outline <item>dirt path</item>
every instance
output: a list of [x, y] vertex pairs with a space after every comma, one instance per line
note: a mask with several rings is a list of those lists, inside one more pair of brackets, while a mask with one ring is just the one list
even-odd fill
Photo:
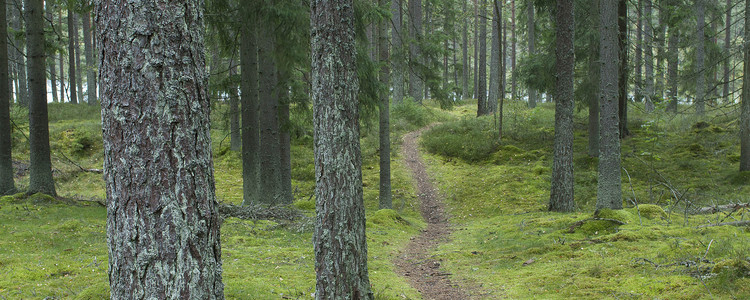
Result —
[[431, 182], [418, 151], [417, 141], [422, 132], [430, 128], [429, 126], [405, 135], [401, 149], [401, 153], [417, 184], [419, 198], [421, 202], [420, 210], [423, 217], [428, 223], [427, 228], [416, 237], [414, 237], [396, 259], [395, 263], [398, 269], [398, 273], [407, 278], [410, 284], [420, 292], [425, 300], [440, 299], [460, 300], [469, 298], [466, 292], [450, 280], [450, 274], [440, 268], [440, 260], [434, 259], [428, 254], [440, 244], [448, 241], [452, 229], [445, 215], [443, 199]]

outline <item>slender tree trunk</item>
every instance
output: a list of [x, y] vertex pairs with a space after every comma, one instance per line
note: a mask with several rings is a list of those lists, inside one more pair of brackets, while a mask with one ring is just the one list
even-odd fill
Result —
[[574, 196], [573, 159], [573, 137], [574, 57], [574, 0], [556, 0], [556, 54], [555, 121], [554, 158], [549, 207], [549, 211], [568, 212], [573, 211], [575, 207]]
[[[18, 85], [16, 92], [16, 101], [20, 106], [29, 107], [30, 101], [27, 72], [27, 67], [28, 59], [31, 55], [28, 53], [28, 49], [26, 49], [27, 53], [24, 53], [24, 47], [28, 44], [28, 40], [24, 41], [24, 39], [16, 35], [15, 42], [15, 56]], [[23, 32], [24, 28], [24, 16], [20, 15], [21, 7], [20, 0], [14, 0], [16, 7], [10, 10], [13, 12], [14, 20], [14, 30], [17, 32]], [[28, 29], [28, 24], [26, 24], [26, 25]]]
[[644, 0], [644, 18], [643, 22], [644, 30], [644, 50], [645, 76], [645, 94], [644, 92], [645, 100], [645, 108], [646, 112], [653, 112], [654, 108], [653, 98], [654, 94], [653, 62], [653, 49], [652, 45], [654, 41], [653, 37], [652, 14], [652, 0]]
[[[60, 94], [59, 98], [61, 103], [65, 101], [65, 79], [64, 56], [61, 50], [58, 57], [60, 79], [59, 77], [60, 87]], [[62, 37], [62, 19], [63, 21], [62, 12], [61, 8], [58, 12], [58, 21], [57, 25], [60, 31], [60, 37]]]
[[618, 39], [620, 64], [619, 65], [619, 95], [618, 104], [619, 126], [619, 133], [620, 139], [630, 135], [627, 124], [628, 116], [628, 81], [629, 77], [628, 50], [629, 48], [627, 43], [628, 35], [627, 29], [628, 27], [628, 10], [627, 6], [628, 0], [618, 0], [618, 28], [619, 32]]
[[[15, 193], [14, 172], [12, 161], [11, 127], [10, 120], [10, 97], [9, 72], [8, 48], [7, 38], [0, 39], [0, 196]], [[0, 0], [0, 36], [5, 37], [8, 33], [8, 24], [6, 16], [6, 0]]]
[[724, 76], [723, 77], [723, 93], [724, 101], [728, 104], [733, 102], [730, 99], [730, 82], [729, 84], [731, 71], [730, 67], [731, 53], [731, 27], [732, 5], [732, 0], [727, 0], [726, 2], [725, 33], [724, 50], [726, 57], [723, 61]]
[[507, 22], [501, 22], [502, 27], [501, 44], [501, 51], [500, 56], [501, 66], [500, 75], [501, 79], [500, 92], [500, 98], [503, 99], [507, 90], [507, 85], [506, 81], [507, 77], [507, 59], [506, 59], [508, 51], [507, 50], [507, 28], [509, 27]]
[[243, 190], [243, 205], [258, 204], [259, 200], [259, 151], [258, 80], [258, 69], [256, 35], [257, 17], [253, 8], [248, 5], [242, 7], [241, 37], [240, 49], [241, 71], [242, 131], [242, 144]]
[[643, 99], [643, 77], [642, 73], [643, 69], [643, 27], [644, 23], [643, 18], [642, 2], [645, 0], [637, 0], [637, 4], [636, 11], [637, 9], [636, 33], [635, 54], [634, 63], [635, 67], [634, 82], [634, 94], [636, 102], [641, 102]]
[[695, 101], [696, 113], [699, 115], [705, 115], [705, 43], [705, 37], [704, 33], [705, 21], [705, 5], [703, 0], [696, 0], [697, 21], [696, 40], [696, 96], [696, 103]]
[[477, 98], [478, 103], [477, 116], [487, 115], [491, 112], [487, 98], [486, 59], [486, 43], [487, 37], [486, 26], [487, 22], [486, 13], [486, 0], [480, 0], [480, 8], [479, 12], [480, 16], [479, 21], [479, 46], [478, 79]]
[[[55, 63], [54, 57], [55, 51], [52, 51], [47, 59], [47, 63], [50, 76], [50, 85], [53, 102], [58, 103], [57, 87], [57, 83]], [[52, 1], [45, 1], [45, 14], [47, 19], [49, 20], [50, 24], [54, 24], [53, 7]], [[54, 31], [54, 26], [50, 26], [48, 27]]]
[[275, 41], [273, 37], [274, 31], [273, 27], [268, 24], [262, 24], [259, 28], [263, 34], [258, 34], [259, 88], [259, 101], [260, 151], [259, 155], [260, 163], [259, 190], [261, 195], [259, 201], [264, 204], [269, 205], [282, 204], [280, 197], [281, 177], [280, 152], [279, 145], [280, 141], [278, 111], [279, 99], [277, 65], [274, 58], [275, 46]]
[[424, 88], [425, 87], [419, 65], [423, 64], [422, 55], [419, 43], [421, 42], [423, 29], [422, 24], [422, 4], [421, 0], [410, 0], [408, 3], [410, 20], [409, 21], [409, 32], [411, 40], [409, 48], [410, 50], [410, 64], [409, 95], [418, 103], [422, 103]]
[[75, 50], [76, 78], [75, 85], [77, 89], [78, 103], [82, 104], [85, 102], [83, 93], [82, 78], [82, 70], [80, 50], [79, 31], [79, 25], [78, 16], [77, 12], [74, 16], [75, 20], [74, 27], [74, 33], [75, 31], [74, 40]]
[[49, 133], [48, 124], [46, 83], [45, 60], [43, 4], [43, 0], [25, 0], [25, 16], [27, 26], [26, 37], [28, 48], [28, 57], [27, 70], [29, 82], [29, 128], [30, 150], [30, 172], [28, 193], [34, 193], [40, 192], [50, 195], [57, 195], [52, 175], [52, 169], [50, 155]]
[[[229, 91], [230, 127], [230, 150], [237, 152], [241, 151], [242, 142], [241, 135], [240, 123], [240, 119], [239, 96], [237, 86], [234, 85], [229, 87], [228, 93]], [[237, 67], [234, 60], [230, 60], [229, 73], [230, 76], [235, 76]]]
[[[591, 157], [598, 157], [599, 153], [599, 96], [600, 90], [598, 85], [601, 75], [600, 73], [601, 67], [599, 56], [599, 41], [591, 41], [589, 52], [589, 75], [595, 83], [588, 94], [588, 106], [589, 110], [588, 119], [588, 155]], [[592, 20], [592, 24], [597, 28], [600, 26], [599, 11], [600, 0], [593, 0], [590, 7]]]
[[403, 39], [402, 26], [403, 22], [402, 17], [402, 0], [392, 0], [391, 5], [391, 11], [392, 15], [391, 20], [392, 29], [391, 33], [392, 41], [392, 54], [391, 61], [393, 72], [392, 84], [393, 90], [393, 102], [395, 106], [403, 102], [405, 89], [404, 88], [404, 67], [405, 55], [403, 47]]
[[[742, 87], [741, 109], [740, 120], [740, 156], [739, 171], [750, 171], [750, 82], [747, 80], [743, 80]], [[745, 13], [744, 34], [744, 38], [746, 41], [750, 40], [750, 1], [745, 1]], [[750, 74], [750, 44], [745, 43], [743, 47], [744, 61], [743, 74]]]
[[500, 72], [501, 63], [500, 58], [500, 51], [501, 51], [499, 23], [501, 18], [498, 0], [492, 0], [492, 8], [493, 16], [491, 26], [491, 42], [490, 67], [489, 90], [488, 106], [496, 107], [498, 102], [499, 96]]
[[[292, 189], [291, 174], [292, 167], [291, 164], [291, 138], [289, 129], [290, 117], [289, 106], [290, 108], [290, 98], [287, 89], [281, 89], [279, 97], [279, 122], [280, 126], [279, 143], [279, 148], [281, 169], [280, 180], [279, 202], [283, 204], [290, 204], [294, 202], [294, 198]], [[290, 77], [286, 70], [279, 70], [280, 87], [289, 87]]]
[[657, 48], [655, 72], [654, 91], [654, 96], [656, 101], [662, 101], [664, 98], [665, 78], [665, 70], [664, 66], [666, 45], [666, 8], [658, 5], [658, 33], [655, 37], [654, 42]]
[[367, 261], [367, 246], [365, 234], [365, 218], [363, 198], [357, 92], [359, 88], [357, 78], [354, 34], [354, 13], [352, 0], [312, 0], [311, 5], [311, 25], [314, 132], [315, 136], [316, 210], [316, 225], [314, 236], [315, 265], [317, 282], [315, 295], [316, 299], [359, 299], [370, 300], [374, 298], [368, 274]]
[[479, 70], [478, 72], [479, 62], [479, 18], [480, 20], [479, 11], [479, 7], [478, 0], [473, 0], [474, 8], [474, 27], [473, 36], [474, 44], [473, 77], [473, 99], [478, 99], [478, 78]]
[[[380, 158], [379, 189], [379, 209], [392, 209], [391, 181], [390, 150], [390, 128], [389, 99], [387, 89], [380, 89], [379, 116], [379, 154]], [[387, 87], [390, 78], [388, 42], [387, 35], [387, 24], [385, 19], [380, 19], [378, 27], [379, 58], [381, 65], [379, 77], [382, 86]], [[379, 7], [385, 7], [389, 0], [379, 0]], [[447, 58], [445, 64], [447, 73]]]
[[669, 26], [669, 32], [667, 58], [668, 62], [667, 81], [668, 95], [667, 97], [669, 101], [666, 109], [668, 112], [677, 113], [678, 72], [678, 26]]
[[[462, 100], [470, 98], [469, 93], [469, 68], [468, 45], [468, 28], [469, 18], [463, 18], [462, 24], [462, 65], [463, 69], [462, 74]], [[467, 6], [468, 0], [463, 0], [463, 13], [468, 14]], [[392, 0], [395, 1], [400, 1], [398, 0]]]
[[515, 74], [516, 74], [516, 21], [515, 0], [511, 0], [511, 53], [511, 87], [512, 85], [511, 94], [511, 98], [515, 100], [517, 97], [517, 82]]
[[[217, 210], [210, 135], [210, 101], [206, 91], [202, 1], [172, 0], [132, 0], [126, 3], [114, 0], [99, 0], [95, 8], [97, 29], [103, 51], [100, 64], [102, 77], [116, 80], [103, 80], [102, 103], [102, 128], [104, 140], [104, 164], [107, 193], [107, 232], [109, 252], [109, 279], [111, 299], [179, 298], [184, 299], [224, 299], [223, 293], [219, 214]], [[143, 39], [145, 33], [166, 39]]]
[[97, 95], [96, 71], [97, 67], [93, 53], [93, 46], [91, 28], [90, 14], [88, 11], [81, 15], [83, 22], [82, 21], [83, 27], [84, 51], [86, 61], [87, 87], [87, 103], [90, 105], [98, 105]]
[[76, 20], [75, 14], [72, 9], [68, 9], [68, 40], [69, 38], [68, 53], [69, 59], [68, 64], [69, 70], [68, 68], [69, 88], [70, 102], [74, 104], [78, 104], [78, 99], [76, 90], [77, 74], [76, 69], [77, 65], [75, 59], [76, 49], [75, 51], [76, 43], [76, 39], [77, 33], [75, 24]]
[[[534, 8], [533, 1], [527, 1], [527, 23], [528, 55], [533, 56], [536, 52], [535, 48], [536, 40], [535, 20], [534, 13]], [[537, 100], [537, 91], [530, 87], [528, 87], [528, 104], [529, 108], [535, 108]]]

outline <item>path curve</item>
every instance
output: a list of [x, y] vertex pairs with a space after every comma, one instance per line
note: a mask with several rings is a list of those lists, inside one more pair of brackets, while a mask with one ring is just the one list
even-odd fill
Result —
[[425, 300], [442, 299], [458, 300], [470, 298], [464, 290], [449, 279], [451, 274], [440, 268], [440, 259], [434, 259], [429, 253], [439, 245], [448, 241], [452, 230], [445, 213], [443, 200], [436, 188], [432, 184], [418, 150], [417, 141], [422, 132], [429, 129], [435, 125], [430, 125], [419, 130], [406, 134], [403, 139], [401, 154], [417, 185], [421, 214], [428, 224], [427, 228], [411, 240], [394, 261], [399, 274], [407, 279], [411, 285], [419, 291]]

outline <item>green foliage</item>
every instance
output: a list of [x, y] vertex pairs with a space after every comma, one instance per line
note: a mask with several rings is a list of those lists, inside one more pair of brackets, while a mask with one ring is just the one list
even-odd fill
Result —
[[421, 144], [428, 151], [435, 154], [439, 154], [444, 156], [458, 158], [472, 162], [484, 161], [492, 154], [497, 147], [497, 131], [493, 126], [491, 117], [485, 117], [481, 118], [464, 118], [458, 121], [448, 122], [437, 126], [425, 133], [422, 137]]

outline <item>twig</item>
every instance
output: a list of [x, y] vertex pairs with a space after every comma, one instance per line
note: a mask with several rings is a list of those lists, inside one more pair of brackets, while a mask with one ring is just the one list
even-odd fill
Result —
[[703, 259], [704, 257], [704, 260], [707, 255], [714, 240], [713, 239], [710, 241], [705, 253], [704, 254]]
[[699, 208], [694, 214], [711, 214], [716, 213], [722, 211], [734, 211], [738, 210], [742, 208], [750, 208], [750, 203], [739, 203], [735, 204], [717, 205], [716, 205]]

